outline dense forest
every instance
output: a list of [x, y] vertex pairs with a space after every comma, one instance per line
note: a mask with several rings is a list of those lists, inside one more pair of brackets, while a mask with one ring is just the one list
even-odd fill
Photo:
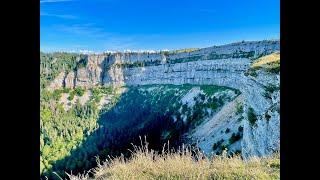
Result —
[[[85, 91], [91, 91], [92, 95], [87, 103], [83, 105], [77, 100], [76, 104], [70, 109], [67, 112], [59, 101], [62, 93], [68, 93], [74, 96], [82, 96], [85, 90], [81, 89], [71, 89], [57, 90], [50, 92], [45, 89], [52, 80], [61, 72], [68, 72], [80, 66], [85, 66], [84, 56], [75, 54], [63, 53], [56, 53], [50, 54], [40, 53], [41, 84], [40, 85], [41, 92], [40, 101], [40, 179], [45, 179], [45, 176], [51, 179], [59, 179], [52, 173], [55, 172], [65, 179], [66, 175], [65, 172], [76, 174], [84, 171], [96, 166], [96, 156], [103, 161], [108, 158], [118, 156], [122, 153], [127, 157], [131, 155], [128, 149], [132, 149], [131, 143], [135, 144], [140, 143], [139, 136], [146, 136], [149, 143], [149, 147], [158, 150], [162, 149], [163, 144], [170, 140], [170, 146], [175, 147], [181, 145], [181, 136], [190, 128], [194, 127], [201, 122], [204, 117], [217, 111], [223, 104], [228, 97], [219, 97], [221, 98], [210, 97], [217, 91], [226, 89], [226, 87], [208, 86], [201, 87], [205, 93], [195, 97], [195, 105], [191, 107], [181, 103], [180, 98], [195, 86], [189, 85], [159, 85], [153, 86], [149, 85], [141, 86], [121, 87], [128, 89], [122, 94], [116, 94], [118, 89], [110, 86], [105, 86], [88, 89]], [[97, 104], [102, 94], [108, 94], [113, 95], [111, 102], [100, 110]], [[187, 114], [187, 119], [183, 121], [181, 114]]]

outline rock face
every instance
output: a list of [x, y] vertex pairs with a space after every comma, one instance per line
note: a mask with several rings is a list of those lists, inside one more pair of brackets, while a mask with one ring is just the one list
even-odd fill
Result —
[[[88, 88], [99, 84], [104, 85], [122, 86], [127, 85], [162, 84], [181, 84], [216, 85], [232, 87], [240, 90], [243, 94], [244, 103], [243, 124], [244, 129], [243, 134], [243, 139], [241, 143], [243, 155], [264, 155], [279, 149], [280, 137], [280, 91], [276, 90], [272, 92], [267, 91], [267, 87], [271, 85], [279, 86], [280, 82], [280, 73], [276, 74], [271, 74], [260, 70], [257, 77], [253, 77], [244, 75], [250, 66], [252, 62], [249, 58], [255, 58], [278, 51], [280, 51], [280, 40], [274, 40], [272, 41], [257, 41], [236, 43], [215, 47], [206, 48], [191, 52], [179, 53], [174, 54], [166, 53], [117, 53], [105, 55], [88, 55], [85, 67], [79, 68], [74, 72], [66, 74], [63, 73], [56, 78], [49, 87], [49, 90], [66, 87], [72, 88], [77, 87]], [[257, 118], [255, 124], [248, 122], [248, 111], [252, 107]]]
[[[272, 92], [268, 91], [268, 87], [272, 86], [276, 87], [280, 87], [280, 74], [270, 74], [265, 72], [261, 70], [256, 78], [252, 77], [248, 77], [242, 88], [240, 88], [245, 97], [244, 109], [244, 113], [245, 121], [243, 121], [244, 129], [242, 144], [242, 153], [245, 155], [265, 155], [280, 149], [280, 89], [275, 90]], [[257, 120], [253, 126], [248, 120], [248, 110], [251, 107], [253, 110]]]
[[239, 76], [244, 76], [240, 73], [244, 71], [250, 66], [250, 59], [240, 58], [238, 59], [230, 59], [208, 60], [186, 62], [174, 64], [166, 64], [155, 66], [151, 66], [135, 68], [129, 68], [123, 69], [116, 66], [112, 66], [110, 70], [105, 74], [105, 78], [103, 84], [121, 85], [152, 84], [216, 84], [238, 88], [239, 86]]
[[56, 89], [63, 89], [64, 86], [65, 76], [66, 73], [65, 72], [61, 72], [53, 81], [48, 87], [48, 90], [52, 91]]
[[67, 88], [74, 88], [75, 84], [75, 73], [73, 72], [72, 72], [68, 73], [68, 74], [64, 80], [64, 87]]
[[86, 67], [77, 69], [75, 73], [76, 74], [74, 84], [75, 87], [88, 88], [95, 86], [99, 84], [103, 81], [103, 76], [102, 78], [103, 72], [104, 67], [105, 69], [106, 57], [105, 55], [98, 55], [96, 56], [88, 56], [86, 59]]
[[[228, 144], [228, 140], [232, 137], [232, 133], [237, 133], [240, 126], [242, 126], [242, 122], [238, 120], [242, 114], [237, 113], [236, 109], [239, 104], [243, 102], [243, 95], [240, 95], [230, 102], [228, 102], [223, 106], [219, 112], [212, 117], [205, 118], [203, 122], [189, 133], [186, 139], [187, 142], [190, 143], [198, 142], [197, 145], [200, 149], [208, 155], [212, 152], [214, 143], [217, 143], [218, 141], [225, 140], [220, 144], [224, 145]], [[241, 145], [240, 141], [238, 141], [229, 145], [228, 146], [228, 152], [232, 151], [241, 150]], [[226, 129], [229, 129], [230, 132], [226, 133]], [[215, 154], [218, 150], [218, 148], [214, 150]]]

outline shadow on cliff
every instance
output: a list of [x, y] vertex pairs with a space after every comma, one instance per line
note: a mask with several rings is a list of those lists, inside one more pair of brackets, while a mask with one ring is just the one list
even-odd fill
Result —
[[[81, 145], [71, 151], [71, 155], [57, 161], [53, 165], [53, 167], [44, 173], [49, 179], [61, 179], [52, 172], [55, 172], [63, 178], [67, 178], [65, 172], [75, 174], [81, 173], [97, 166], [95, 156], [98, 156], [103, 163], [107, 159], [109, 154], [112, 157], [119, 156], [122, 152], [127, 157], [131, 156], [128, 149], [133, 149], [131, 143], [136, 144], [140, 144], [139, 136], [146, 136], [149, 143], [149, 147], [157, 150], [161, 150], [164, 143], [170, 140], [170, 146], [177, 146], [180, 144], [179, 137], [186, 131], [186, 127], [183, 125], [182, 120], [178, 119], [178, 127], [177, 125], [177, 121], [174, 123], [172, 116], [174, 112], [172, 110], [166, 111], [169, 100], [170, 101], [169, 97], [161, 97], [159, 102], [157, 102], [157, 108], [155, 108], [150, 99], [140, 93], [139, 94], [138, 88], [131, 87], [129, 91], [122, 94], [118, 102], [107, 112], [101, 111], [98, 120], [97, 119], [98, 128], [92, 132], [89, 136], [85, 137]], [[169, 137], [163, 137], [163, 132], [166, 131], [172, 132]], [[40, 179], [46, 179], [43, 175]]]

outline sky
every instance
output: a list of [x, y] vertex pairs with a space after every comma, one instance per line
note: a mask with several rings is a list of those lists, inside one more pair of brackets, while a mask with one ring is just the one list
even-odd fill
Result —
[[76, 0], [40, 0], [40, 50], [46, 52], [62, 51], [79, 52], [89, 51], [98, 52], [121, 50], [157, 50], [191, 48], [195, 47], [200, 48], [216, 45], [220, 45], [244, 40], [248, 41], [255, 40], [276, 39], [280, 38], [280, 0], [169, 0]]

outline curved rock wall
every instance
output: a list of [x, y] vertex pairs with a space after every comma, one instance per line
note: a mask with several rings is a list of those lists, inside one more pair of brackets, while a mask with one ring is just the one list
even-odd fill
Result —
[[[173, 54], [167, 53], [156, 53], [152, 54], [140, 53], [118, 53], [106, 55], [91, 55], [87, 57], [86, 67], [77, 69], [77, 70], [66, 75], [63, 72], [49, 87], [49, 89], [68, 87], [91, 87], [99, 84], [103, 85], [107, 84], [117, 86], [129, 85], [160, 84], [198, 84], [200, 85], [209, 84], [232, 87], [240, 90], [243, 94], [245, 103], [243, 115], [244, 119], [243, 123], [244, 129], [242, 144], [242, 151], [244, 155], [264, 155], [279, 149], [280, 135], [280, 90], [276, 91], [266, 97], [267, 92], [266, 87], [271, 84], [279, 86], [280, 82], [280, 74], [274, 75], [260, 70], [257, 77], [245, 76], [243, 72], [247, 71], [251, 64], [249, 57], [257, 57], [277, 51], [280, 51], [280, 40], [275, 41], [260, 41], [236, 43], [220, 46], [206, 48], [191, 52]], [[257, 122], [253, 125], [248, 122], [247, 112], [250, 106], [253, 110], [257, 118]]]

